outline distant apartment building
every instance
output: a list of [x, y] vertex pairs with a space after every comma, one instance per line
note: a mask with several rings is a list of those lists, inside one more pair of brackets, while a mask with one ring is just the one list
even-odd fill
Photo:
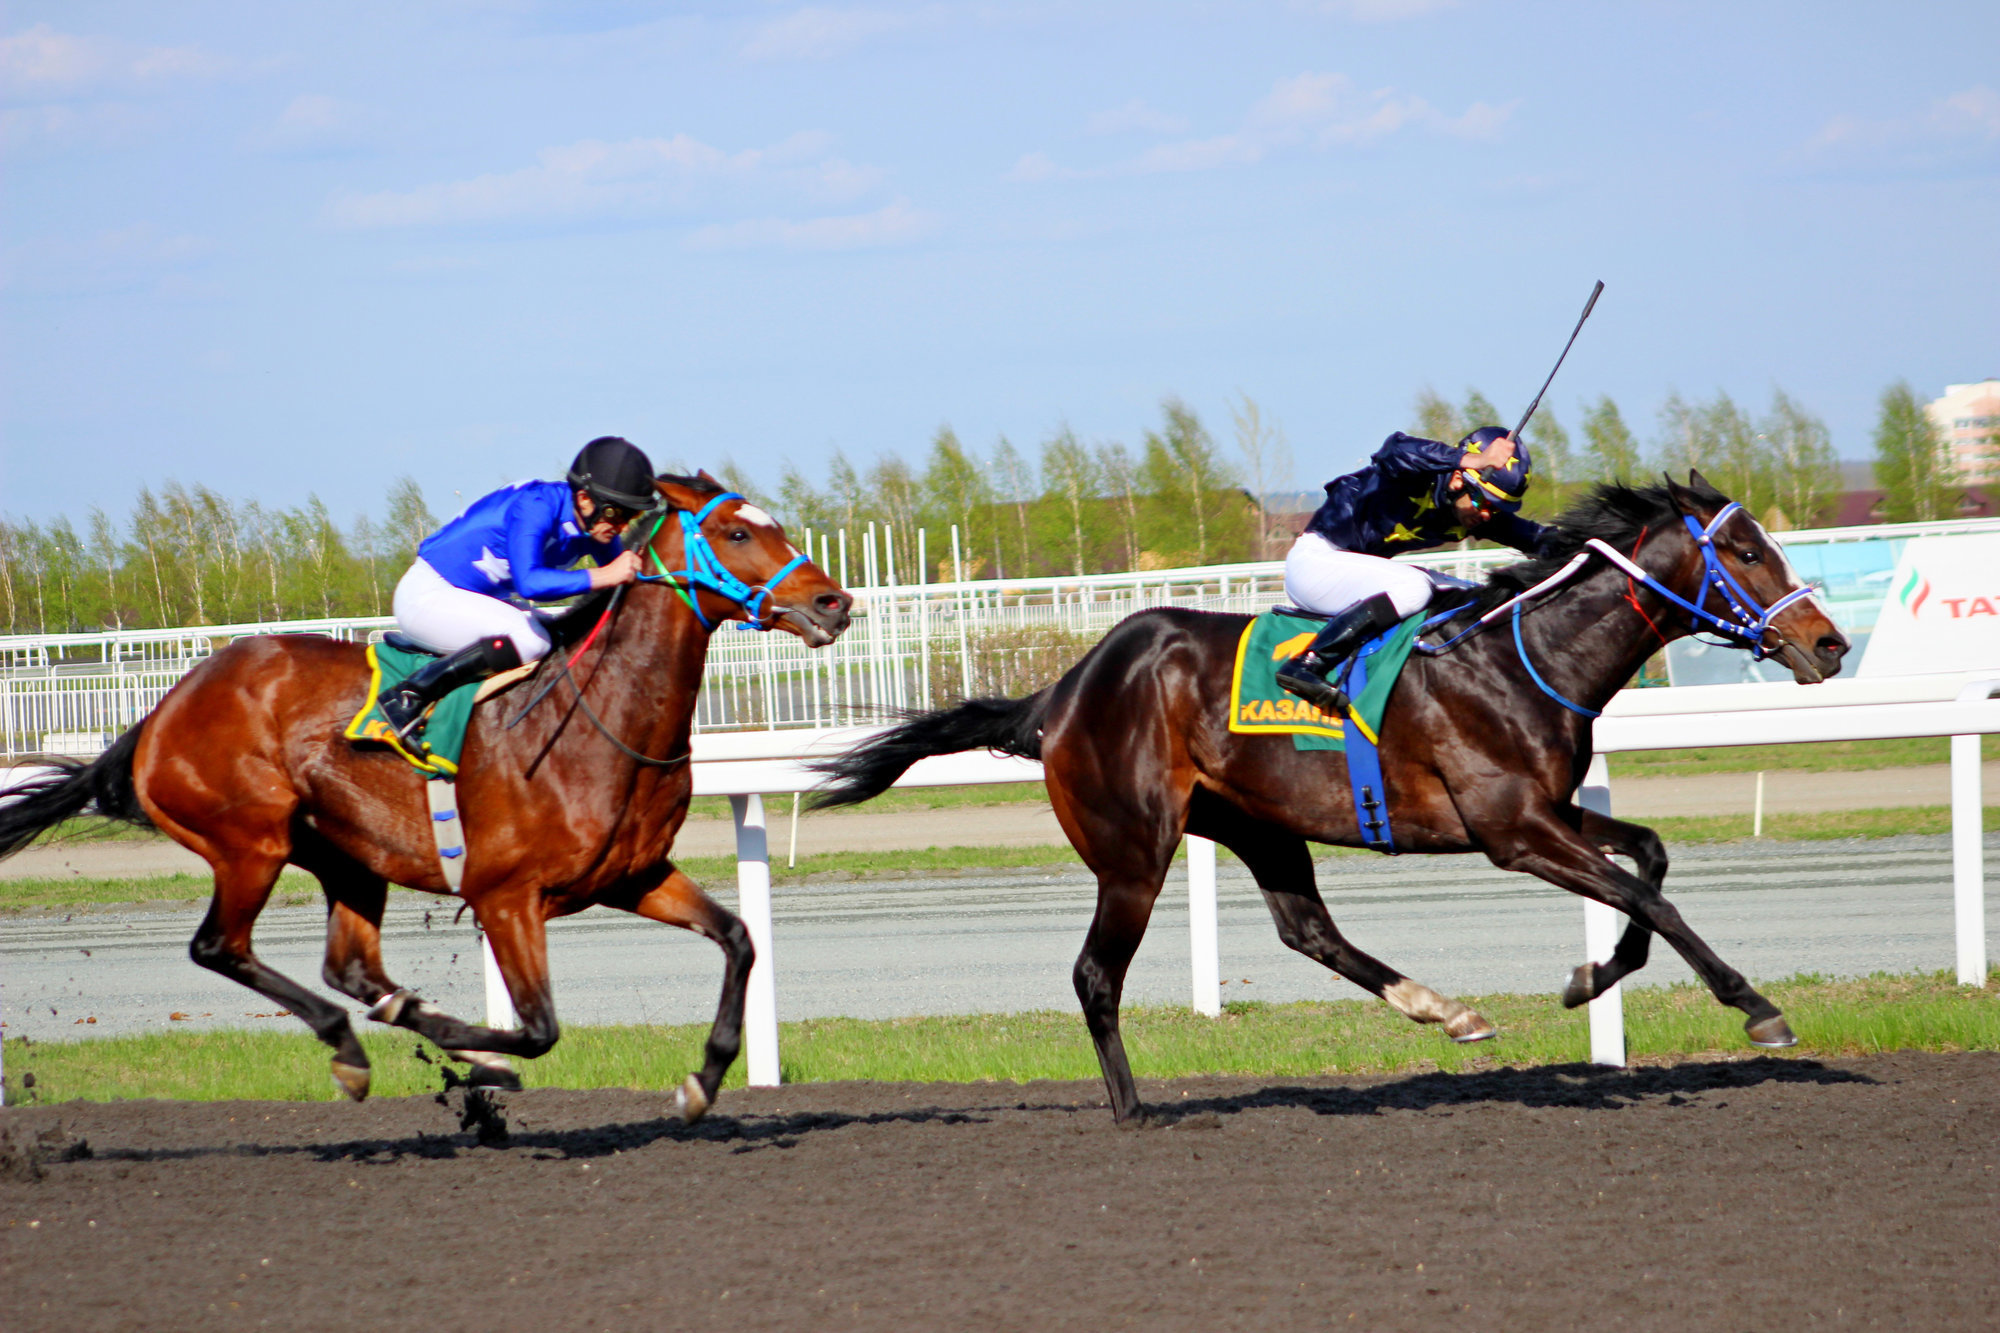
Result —
[[2000, 379], [1989, 378], [1975, 383], [1949, 385], [1944, 395], [1930, 404], [1927, 410], [1948, 443], [1961, 477], [1966, 482], [2000, 482]]

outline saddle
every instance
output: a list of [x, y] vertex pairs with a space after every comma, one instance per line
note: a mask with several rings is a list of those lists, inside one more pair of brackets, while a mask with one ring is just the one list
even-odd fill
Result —
[[457, 689], [437, 702], [407, 739], [397, 737], [381, 713], [378, 702], [383, 692], [443, 655], [392, 629], [379, 642], [370, 644], [366, 653], [371, 675], [365, 704], [343, 731], [347, 740], [386, 744], [427, 777], [454, 779], [475, 704], [510, 687], [532, 672], [534, 664], [527, 664]]

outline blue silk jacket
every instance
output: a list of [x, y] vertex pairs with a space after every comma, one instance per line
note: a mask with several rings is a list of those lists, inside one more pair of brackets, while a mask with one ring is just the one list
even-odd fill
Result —
[[1380, 556], [1390, 556], [1454, 542], [1470, 536], [1494, 541], [1534, 555], [1554, 530], [1505, 511], [1497, 512], [1488, 523], [1469, 531], [1459, 523], [1454, 507], [1437, 502], [1440, 477], [1460, 468], [1461, 451], [1455, 446], [1398, 432], [1390, 436], [1365, 468], [1326, 484], [1327, 499], [1314, 514], [1306, 529], [1341, 549]]

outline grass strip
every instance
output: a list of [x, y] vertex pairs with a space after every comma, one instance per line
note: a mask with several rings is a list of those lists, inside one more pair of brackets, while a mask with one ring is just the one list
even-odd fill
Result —
[[[1467, 1000], [1502, 1031], [1497, 1040], [1463, 1048], [1411, 1023], [1382, 1003], [1369, 999], [1286, 1004], [1232, 1003], [1214, 1020], [1177, 1008], [1133, 1008], [1123, 1015], [1123, 1031], [1136, 1075], [1155, 1078], [1231, 1074], [1265, 1077], [1402, 1072], [1573, 1063], [1589, 1058], [1584, 1012], [1564, 1010], [1554, 996], [1501, 994]], [[9, 1040], [5, 1047], [6, 1102], [20, 1104], [23, 1076], [33, 1073], [35, 1101], [169, 1099], [333, 1100], [326, 1050], [304, 1032], [228, 1030], [49, 1043]], [[1074, 1012], [1042, 1012], [865, 1020], [833, 1018], [781, 1025], [782, 1074], [787, 1083], [856, 1080], [923, 1082], [1097, 1078], [1099, 1070], [1081, 1020]], [[1804, 974], [1764, 987], [1801, 1037], [1791, 1056], [1836, 1057], [1905, 1049], [1956, 1051], [2000, 1049], [2000, 967], [1982, 989], [1956, 986], [1949, 972], [1839, 980]], [[568, 1030], [553, 1052], [524, 1066], [531, 1087], [672, 1089], [700, 1060], [706, 1025], [581, 1027]], [[1747, 1051], [1739, 1012], [1723, 1008], [1697, 986], [1629, 989], [1625, 994], [1628, 1052], [1634, 1062]], [[411, 1034], [370, 1027], [362, 1036], [374, 1064], [377, 1095], [410, 1096], [439, 1090], [438, 1055]], [[742, 1085], [740, 1060], [727, 1082]]]

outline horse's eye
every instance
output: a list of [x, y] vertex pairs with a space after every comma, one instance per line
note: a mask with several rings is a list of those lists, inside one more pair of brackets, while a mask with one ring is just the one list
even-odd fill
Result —
[[729, 535], [729, 541], [736, 543], [743, 543], [750, 540], [750, 535], [746, 529], [740, 528], [732, 529]]
[[1754, 549], [1746, 548], [1739, 551], [1739, 561], [1746, 565], [1756, 565], [1761, 563], [1761, 553]]

